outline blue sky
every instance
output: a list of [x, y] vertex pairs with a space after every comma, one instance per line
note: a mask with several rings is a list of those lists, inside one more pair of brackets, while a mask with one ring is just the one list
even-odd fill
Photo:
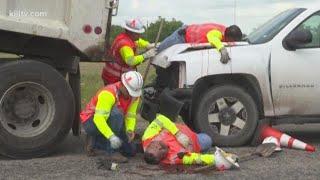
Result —
[[280, 12], [293, 7], [300, 7], [311, 6], [315, 4], [320, 4], [320, 0], [120, 0], [119, 15], [113, 18], [113, 23], [121, 25], [124, 20], [129, 18], [136, 17], [141, 19], [145, 23], [154, 21], [160, 16], [170, 19], [175, 18], [182, 21], [187, 24], [195, 23], [214, 22], [222, 23], [228, 25], [234, 24], [234, 22], [240, 26], [246, 34], [251, 32], [253, 28], [257, 27]]

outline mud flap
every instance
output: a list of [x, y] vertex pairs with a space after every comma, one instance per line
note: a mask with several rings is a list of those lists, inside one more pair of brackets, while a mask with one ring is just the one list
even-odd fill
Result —
[[175, 93], [174, 93], [168, 89], [166, 89], [160, 94], [159, 99], [160, 103], [160, 107], [159, 109], [161, 114], [164, 115], [172, 121], [174, 122], [177, 118], [184, 104], [184, 103], [175, 98]]
[[74, 95], [75, 105], [75, 114], [72, 127], [72, 131], [74, 136], [79, 136], [81, 131], [80, 130], [80, 116], [79, 116], [81, 108], [81, 96], [80, 79], [80, 69], [79, 64], [76, 73], [69, 73], [69, 83]]
[[144, 98], [142, 102], [140, 111], [141, 117], [148, 121], [148, 122], [152, 122], [155, 118], [156, 117], [156, 113], [160, 112], [159, 111], [159, 105], [156, 103], [149, 100], [145, 98]]

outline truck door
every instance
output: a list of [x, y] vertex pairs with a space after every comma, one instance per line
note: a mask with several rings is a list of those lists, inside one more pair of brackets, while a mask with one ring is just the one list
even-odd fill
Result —
[[311, 115], [320, 114], [320, 40], [320, 12], [317, 12], [305, 20], [293, 30], [302, 29], [310, 30], [312, 34], [312, 42], [301, 45], [295, 50], [287, 50], [284, 45], [280, 43], [272, 48], [270, 69], [271, 71], [271, 75], [272, 93], [275, 110], [275, 115]]

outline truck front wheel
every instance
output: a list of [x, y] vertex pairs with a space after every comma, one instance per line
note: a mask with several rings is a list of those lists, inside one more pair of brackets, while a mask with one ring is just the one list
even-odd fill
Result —
[[258, 112], [257, 107], [253, 99], [243, 88], [233, 85], [223, 85], [221, 86], [217, 86], [210, 89], [204, 94], [202, 95], [193, 117], [195, 118], [193, 122], [194, 122], [195, 126], [198, 131], [207, 133], [211, 136], [215, 145], [228, 146], [235, 146], [244, 145], [252, 136], [257, 125], [258, 117]]
[[6, 156], [16, 158], [25, 158], [41, 156], [52, 152], [68, 133], [71, 127], [75, 110], [73, 93], [70, 87], [61, 74], [52, 67], [44, 63], [29, 61], [17, 61], [8, 63], [0, 67], [0, 153]]

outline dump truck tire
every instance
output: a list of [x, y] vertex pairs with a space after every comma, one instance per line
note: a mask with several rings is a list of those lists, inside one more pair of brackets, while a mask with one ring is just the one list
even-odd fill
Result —
[[72, 125], [74, 118], [75, 108], [74, 97], [71, 88], [61, 74], [52, 67], [44, 63], [28, 60], [21, 60], [8, 63], [0, 67], [0, 153], [11, 158], [29, 158], [42, 156], [54, 151], [58, 145], [65, 137], [68, 133]]
[[258, 111], [255, 102], [250, 94], [246, 92], [243, 88], [235, 85], [222, 85], [220, 86], [212, 87], [202, 95], [201, 95], [199, 103], [196, 107], [194, 118], [194, 123], [196, 130], [200, 132], [204, 132], [211, 136], [214, 144], [220, 146], [238, 146], [246, 144], [252, 137], [258, 122]]

